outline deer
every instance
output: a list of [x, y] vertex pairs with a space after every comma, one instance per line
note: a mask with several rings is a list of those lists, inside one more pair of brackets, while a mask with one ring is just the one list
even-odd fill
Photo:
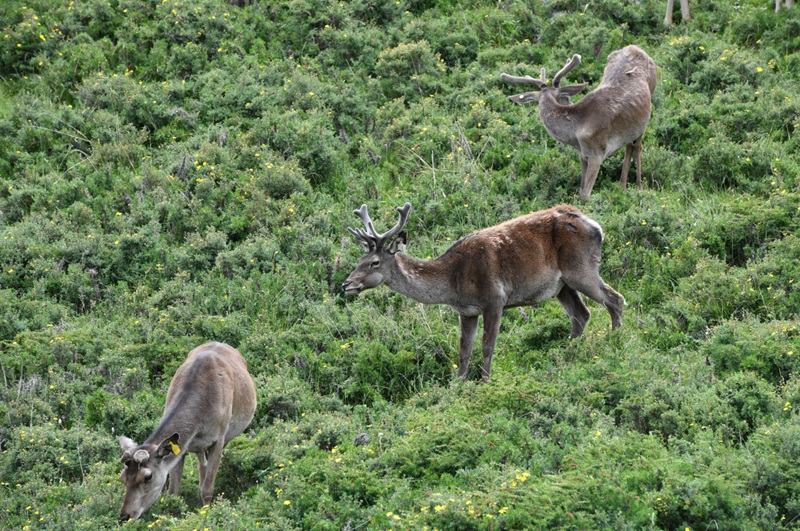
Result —
[[637, 172], [637, 187], [641, 189], [641, 164], [642, 136], [651, 114], [651, 99], [656, 86], [657, 73], [655, 62], [638, 46], [630, 45], [609, 54], [600, 85], [573, 105], [570, 98], [582, 92], [588, 84], [560, 86], [561, 79], [581, 62], [581, 56], [576, 53], [554, 77], [550, 86], [547, 82], [545, 68], [540, 69], [540, 78], [500, 74], [504, 82], [536, 85], [540, 90], [509, 96], [510, 100], [518, 104], [538, 102], [539, 117], [549, 134], [556, 140], [575, 148], [580, 152], [581, 172], [580, 199], [584, 202], [588, 201], [602, 162], [622, 146], [626, 147], [621, 176], [621, 186], [626, 187], [632, 154], [636, 158]]
[[[666, 14], [664, 22], [665, 25], [671, 25], [673, 20], [674, 0], [668, 0]], [[688, 20], [690, 17], [689, 5], [688, 0], [680, 0], [681, 13], [683, 20]], [[782, 6], [781, 0], [775, 0], [775, 13], [779, 12]], [[789, 9], [793, 7], [794, 0], [785, 0], [785, 8]]]
[[214, 484], [225, 445], [248, 427], [256, 410], [255, 388], [244, 358], [236, 349], [224, 343], [210, 342], [194, 348], [173, 376], [167, 394], [163, 416], [154, 432], [140, 445], [125, 436], [120, 437], [119, 444], [123, 451], [121, 479], [125, 487], [125, 495], [119, 518], [120, 522], [137, 519], [154, 504], [169, 476], [168, 494], [177, 494], [180, 486], [186, 454], [190, 452], [197, 454], [201, 500], [204, 505], [209, 505], [213, 497]]
[[377, 233], [365, 205], [354, 211], [366, 228], [347, 228], [366, 251], [342, 285], [344, 294], [354, 296], [383, 284], [392, 290], [423, 304], [446, 304], [459, 314], [460, 328], [458, 379], [466, 379], [479, 317], [483, 317], [481, 381], [490, 381], [492, 361], [504, 308], [534, 305], [554, 297], [561, 303], [571, 322], [571, 339], [581, 336], [591, 314], [580, 296], [580, 292], [604, 306], [611, 316], [612, 330], [620, 327], [625, 298], [603, 281], [599, 273], [603, 232], [599, 224], [571, 205], [562, 205], [520, 216], [461, 238], [435, 260], [419, 260], [404, 253], [407, 235], [403, 230], [408, 221], [411, 203], [396, 208], [400, 219], [393, 228], [382, 234]]

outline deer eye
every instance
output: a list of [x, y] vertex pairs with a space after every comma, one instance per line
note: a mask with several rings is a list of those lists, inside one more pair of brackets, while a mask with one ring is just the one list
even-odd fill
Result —
[[151, 471], [148, 470], [144, 472], [144, 476], [143, 481], [146, 483], [151, 481], [152, 479], [152, 475], [153, 475]]
[[370, 264], [370, 269], [374, 269], [379, 267], [380, 265], [380, 259], [376, 258], [374, 258], [372, 262]]

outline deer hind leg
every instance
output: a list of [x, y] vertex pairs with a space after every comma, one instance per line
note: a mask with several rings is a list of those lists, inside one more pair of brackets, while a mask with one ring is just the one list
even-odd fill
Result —
[[571, 330], [570, 339], [573, 339], [581, 335], [590, 317], [590, 312], [575, 289], [565, 285], [557, 295], [556, 297], [562, 305], [570, 319], [571, 325]]
[[[636, 161], [637, 189], [642, 191], [641, 171], [642, 173], [641, 164], [641, 157], [643, 146], [643, 138], [641, 135], [634, 143], [634, 154]], [[626, 152], [627, 154], [627, 147]]]
[[459, 346], [459, 360], [458, 377], [462, 379], [466, 377], [477, 330], [478, 316], [470, 316], [460, 315], [460, 322], [461, 334]]
[[597, 272], [586, 274], [585, 278], [577, 275], [575, 278], [565, 279], [566, 284], [570, 287], [584, 294], [602, 305], [608, 310], [611, 317], [612, 325], [612, 330], [621, 326], [621, 317], [625, 301], [624, 297], [605, 283]]
[[487, 382], [490, 380], [492, 360], [496, 342], [499, 332], [502, 313], [502, 308], [497, 309], [488, 309], [484, 312], [483, 317], [484, 331], [482, 339], [483, 366], [482, 381]]
[[625, 151], [622, 171], [620, 180], [621, 186], [624, 190], [627, 186], [628, 175], [631, 163], [631, 156], [634, 151], [634, 143], [625, 145]]
[[581, 177], [580, 190], [583, 190], [585, 185], [586, 176], [587, 168], [587, 161], [585, 157], [581, 156], [580, 158], [581, 168]]
[[598, 156], [591, 156], [586, 158], [586, 171], [582, 181], [580, 193], [580, 199], [584, 202], [588, 201], [590, 195], [598, 175], [601, 164], [603, 160], [603, 155]]

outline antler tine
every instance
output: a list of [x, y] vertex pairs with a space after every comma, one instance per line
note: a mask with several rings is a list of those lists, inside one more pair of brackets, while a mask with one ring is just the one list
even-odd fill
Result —
[[347, 229], [350, 233], [358, 238], [362, 239], [366, 239], [368, 238], [368, 234], [364, 230], [359, 228], [355, 229], [348, 227]]
[[399, 214], [399, 220], [397, 224], [392, 229], [381, 235], [378, 235], [382, 243], [389, 239], [393, 237], [401, 231], [407, 223], [411, 206], [410, 202], [406, 202], [403, 207], [395, 207]]
[[564, 76], [574, 68], [580, 64], [581, 60], [581, 56], [578, 54], [574, 54], [568, 63], [554, 76], [553, 81], [553, 87], [559, 87], [561, 78]]
[[367, 234], [377, 238], [378, 235], [370, 218], [368, 213], [368, 209], [366, 204], [362, 204], [359, 210], [354, 210], [353, 213], [359, 217], [362, 221], [368, 230]]
[[544, 69], [542, 69], [542, 79], [536, 79], [529, 76], [512, 76], [508, 74], [504, 73], [501, 74], [501, 80], [507, 82], [511, 83], [528, 84], [535, 85], [541, 89], [545, 84]]
[[411, 204], [407, 201], [403, 207], [397, 207], [400, 218], [397, 224], [390, 230], [382, 234], [378, 234], [375, 230], [374, 226], [367, 212], [367, 206], [363, 204], [360, 209], [354, 210], [354, 214], [358, 216], [367, 228], [366, 230], [360, 228], [354, 229], [348, 227], [348, 231], [355, 236], [363, 240], [372, 248], [381, 248], [385, 242], [399, 233], [407, 223]]

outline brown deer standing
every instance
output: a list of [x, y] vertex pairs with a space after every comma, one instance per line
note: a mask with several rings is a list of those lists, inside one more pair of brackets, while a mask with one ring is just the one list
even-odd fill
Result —
[[348, 229], [367, 251], [342, 286], [346, 294], [355, 295], [382, 284], [416, 301], [428, 304], [448, 304], [460, 315], [460, 333], [458, 377], [466, 376], [477, 329], [478, 316], [482, 315], [484, 330], [482, 341], [483, 364], [482, 377], [485, 382], [490, 379], [493, 354], [504, 308], [536, 304], [556, 296], [571, 320], [571, 339], [580, 336], [591, 315], [578, 293], [583, 293], [609, 310], [613, 329], [620, 327], [624, 298], [604, 282], [599, 274], [603, 233], [600, 225], [572, 206], [563, 205], [521, 216], [462, 238], [437, 259], [425, 261], [409, 257], [400, 250], [406, 239], [403, 229], [407, 222], [411, 204], [397, 207], [400, 217], [395, 227], [383, 234], [377, 234], [364, 204], [355, 212], [367, 229]]
[[125, 436], [120, 437], [120, 445], [124, 453], [121, 460], [124, 465], [121, 477], [126, 489], [125, 497], [119, 517], [120, 521], [135, 520], [151, 507], [160, 494], [169, 474], [169, 494], [177, 494], [181, 481], [186, 452], [197, 454], [201, 497], [204, 504], [209, 504], [213, 496], [213, 488], [224, 446], [246, 429], [253, 417], [256, 407], [255, 389], [244, 359], [237, 350], [227, 344], [212, 342], [194, 348], [174, 375], [168, 391], [162, 420], [152, 435], [141, 446]]
[[521, 104], [538, 101], [539, 116], [548, 133], [557, 140], [580, 150], [581, 176], [580, 198], [584, 202], [588, 200], [603, 161], [622, 146], [626, 147], [621, 177], [621, 185], [626, 188], [632, 153], [636, 157], [637, 173], [637, 185], [641, 190], [641, 164], [642, 136], [651, 114], [651, 97], [656, 85], [657, 72], [655, 62], [641, 49], [633, 44], [609, 54], [600, 85], [575, 104], [570, 104], [570, 98], [581, 92], [588, 84], [560, 86], [561, 79], [581, 62], [581, 56], [576, 54], [554, 77], [551, 86], [547, 85], [544, 67], [538, 80], [527, 76], [513, 76], [503, 73], [500, 78], [505, 82], [536, 85], [541, 90], [508, 97], [516, 103]]

